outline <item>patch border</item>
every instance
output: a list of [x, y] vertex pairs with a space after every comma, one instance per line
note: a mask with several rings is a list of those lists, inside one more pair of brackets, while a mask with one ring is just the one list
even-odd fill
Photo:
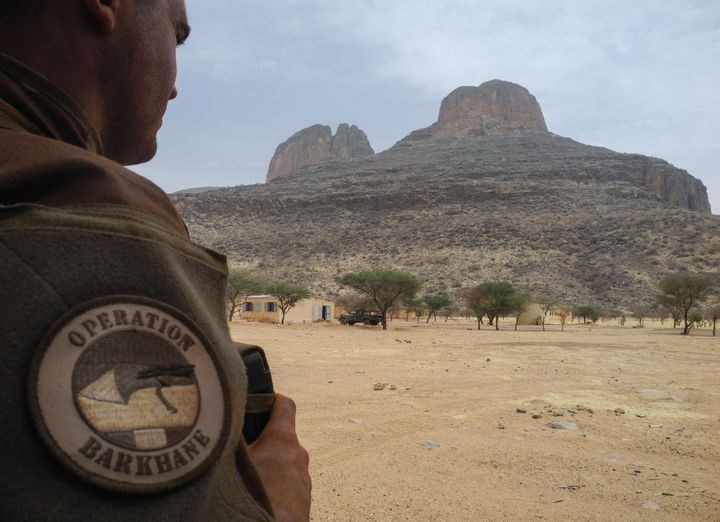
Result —
[[[200, 477], [214, 465], [224, 450], [229, 436], [231, 424], [231, 395], [227, 377], [215, 348], [195, 322], [183, 312], [161, 301], [135, 295], [117, 294], [87, 301], [73, 307], [56, 320], [37, 346], [28, 373], [27, 400], [33, 424], [44, 445], [62, 465], [78, 478], [93, 485], [118, 493], [151, 495], [170, 491], [178, 488]], [[215, 368], [223, 398], [223, 418], [216, 445], [202, 463], [183, 476], [156, 484], [139, 484], [115, 480], [92, 473], [84, 468], [63, 451], [45, 423], [38, 397], [38, 380], [41, 364], [53, 341], [61, 330], [73, 320], [92, 309], [113, 304], [122, 305], [137, 305], [155, 308], [175, 318], [191, 331], [202, 343]], [[81, 411], [77, 413], [83, 422]], [[86, 427], [92, 431], [91, 426]]]

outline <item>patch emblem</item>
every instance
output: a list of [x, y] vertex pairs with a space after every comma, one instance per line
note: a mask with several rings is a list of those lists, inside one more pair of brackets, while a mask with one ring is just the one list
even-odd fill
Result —
[[229, 399], [227, 383], [212, 347], [194, 323], [182, 313], [162, 303], [142, 298], [118, 296], [87, 303], [66, 314], [49, 333], [36, 354], [29, 378], [29, 401], [35, 424], [52, 452], [77, 475], [97, 485], [116, 491], [138, 493], [152, 493], [173, 489], [195, 478], [214, 462], [224, 445], [229, 425]]

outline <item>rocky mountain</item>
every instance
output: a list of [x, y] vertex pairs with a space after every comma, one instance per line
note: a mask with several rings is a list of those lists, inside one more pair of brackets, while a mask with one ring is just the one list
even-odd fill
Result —
[[269, 166], [266, 181], [269, 182], [276, 178], [286, 176], [306, 165], [311, 165], [323, 162], [323, 161], [365, 157], [375, 154], [364, 132], [356, 126], [342, 123], [338, 127], [334, 137], [329, 126], [317, 124], [304, 129], [296, 133], [277, 147]]
[[549, 294], [569, 302], [598, 304], [607, 307], [624, 307], [651, 302], [657, 280], [670, 271], [688, 269], [720, 278], [720, 217], [711, 214], [705, 188], [699, 180], [662, 160], [585, 145], [547, 131], [540, 107], [528, 91], [517, 85], [495, 80], [477, 87], [457, 89], [444, 100], [437, 123], [411, 134], [386, 151], [371, 156], [327, 161], [301, 167], [269, 184], [229, 188], [201, 194], [177, 195], [176, 200], [194, 239], [229, 256], [231, 263], [310, 286], [318, 293], [331, 295], [339, 290], [333, 278], [348, 271], [380, 266], [412, 271], [426, 281], [425, 290], [451, 292], [484, 280], [509, 280], [529, 290]]

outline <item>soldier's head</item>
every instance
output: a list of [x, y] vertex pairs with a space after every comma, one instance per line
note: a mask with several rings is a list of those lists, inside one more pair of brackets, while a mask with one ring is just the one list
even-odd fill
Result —
[[169, 101], [176, 96], [176, 47], [187, 38], [189, 31], [184, 0], [0, 0], [0, 51], [5, 51], [31, 66], [60, 86], [80, 105], [100, 134], [107, 156], [125, 165], [146, 162], [154, 156], [157, 148], [156, 136]]

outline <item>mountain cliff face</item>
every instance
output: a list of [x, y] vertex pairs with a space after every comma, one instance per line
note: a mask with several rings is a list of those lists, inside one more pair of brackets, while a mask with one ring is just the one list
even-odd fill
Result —
[[595, 303], [608, 307], [623, 307], [650, 302], [658, 279], [669, 271], [688, 269], [718, 278], [720, 262], [720, 217], [711, 215], [705, 188], [700, 181], [662, 160], [585, 145], [547, 132], [540, 108], [528, 92], [511, 83], [506, 91], [494, 80], [491, 87], [471, 88], [470, 95], [456, 91], [445, 99], [438, 123], [413, 133], [382, 153], [360, 158], [326, 161], [301, 167], [269, 184], [225, 189], [199, 194], [177, 195], [176, 200], [195, 240], [229, 255], [231, 263], [309, 285], [318, 293], [331, 294], [339, 290], [333, 279], [344, 272], [375, 267], [391, 267], [411, 271], [426, 280], [426, 290], [450, 292], [483, 280], [509, 280], [534, 292], [542, 292], [567, 301]]
[[643, 185], [660, 199], [672, 205], [703, 213], [712, 213], [707, 194], [707, 189], [701, 181], [691, 176], [684, 171], [674, 168], [664, 162], [647, 158], [644, 164], [641, 177]]
[[297, 132], [286, 141], [278, 146], [269, 166], [266, 181], [269, 182], [276, 178], [288, 175], [300, 167], [319, 163], [323, 161], [363, 157], [375, 154], [364, 132], [356, 126], [343, 123], [339, 126], [334, 137], [329, 126], [317, 124]]

